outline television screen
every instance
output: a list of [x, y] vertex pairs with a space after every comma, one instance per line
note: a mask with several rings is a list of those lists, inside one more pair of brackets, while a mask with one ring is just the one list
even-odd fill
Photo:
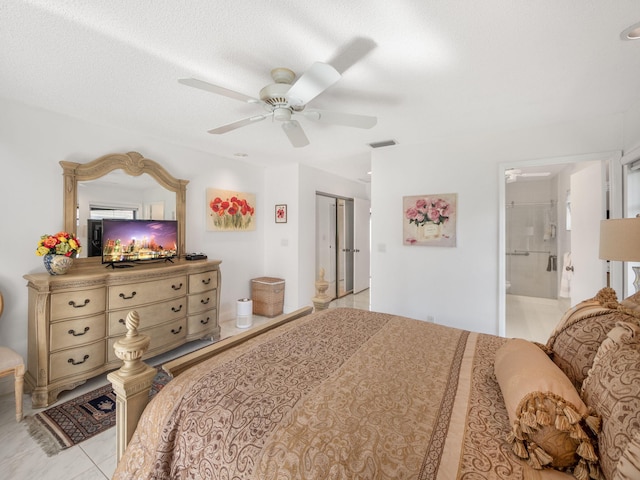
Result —
[[177, 221], [173, 220], [111, 220], [103, 219], [102, 224], [102, 262], [110, 264], [154, 260], [170, 259], [178, 255], [177, 246]]

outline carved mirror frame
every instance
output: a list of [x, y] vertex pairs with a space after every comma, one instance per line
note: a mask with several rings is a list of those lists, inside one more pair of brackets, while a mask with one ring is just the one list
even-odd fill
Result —
[[[63, 171], [64, 231], [77, 234], [78, 182], [98, 179], [114, 170], [119, 169], [132, 176], [139, 176], [145, 173], [151, 176], [164, 188], [176, 194], [176, 219], [178, 223], [178, 251], [182, 257], [185, 253], [186, 186], [190, 181], [175, 178], [166, 171], [161, 165], [154, 161], [144, 157], [139, 152], [129, 152], [122, 154], [109, 154], [83, 164], [67, 161], [60, 161]], [[100, 257], [77, 258], [75, 262], [90, 263], [100, 263]]]

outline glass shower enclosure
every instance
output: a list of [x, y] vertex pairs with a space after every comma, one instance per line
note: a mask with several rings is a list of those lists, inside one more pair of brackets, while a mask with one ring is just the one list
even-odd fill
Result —
[[507, 294], [554, 299], [558, 298], [558, 271], [561, 267], [558, 260], [557, 245], [557, 206], [555, 200], [537, 201], [521, 201], [511, 200], [506, 203], [506, 290]]

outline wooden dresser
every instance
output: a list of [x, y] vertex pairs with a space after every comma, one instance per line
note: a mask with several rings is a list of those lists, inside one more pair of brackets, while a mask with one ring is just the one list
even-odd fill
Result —
[[80, 385], [90, 378], [121, 366], [121, 362], [114, 354], [113, 343], [126, 333], [125, 320], [128, 311], [135, 310], [140, 314], [140, 332], [151, 337], [151, 343], [145, 359], [175, 348], [189, 341], [206, 337], [219, 338], [220, 331], [218, 313], [221, 280], [220, 261], [192, 261], [180, 260], [173, 263], [136, 264], [133, 268], [107, 268], [103, 265], [75, 265], [67, 275], [53, 276], [46, 273], [25, 275], [29, 290], [28, 329], [28, 368], [24, 379], [32, 393], [32, 407], [41, 408], [55, 402], [60, 392]]

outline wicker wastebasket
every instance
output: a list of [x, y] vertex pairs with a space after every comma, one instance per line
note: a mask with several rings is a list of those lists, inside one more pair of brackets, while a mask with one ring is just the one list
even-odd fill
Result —
[[268, 317], [273, 317], [283, 313], [285, 280], [284, 279], [269, 277], [259, 277], [251, 280], [251, 290], [253, 305], [253, 314]]

